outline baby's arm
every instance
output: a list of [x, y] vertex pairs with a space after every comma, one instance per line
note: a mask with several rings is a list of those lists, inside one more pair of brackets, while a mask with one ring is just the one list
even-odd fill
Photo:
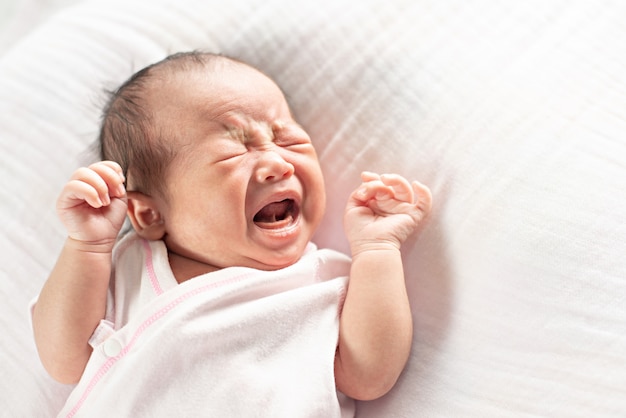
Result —
[[338, 389], [347, 395], [360, 400], [374, 399], [387, 393], [395, 383], [405, 365], [409, 355], [412, 341], [412, 318], [404, 278], [400, 249], [401, 244], [412, 234], [431, 208], [431, 193], [426, 187], [417, 182], [410, 183], [402, 177], [395, 175], [379, 175], [372, 173], [362, 173], [363, 184], [352, 193], [347, 206], [344, 220], [353, 258], [348, 289], [340, 321], [339, 341], [335, 363], [335, 376]]
[[83, 372], [92, 350], [88, 342], [101, 319], [105, 317], [107, 292], [110, 278], [113, 246], [125, 219], [127, 205], [122, 170], [115, 162], [101, 162], [76, 171], [64, 188], [57, 201], [57, 211], [68, 232], [68, 237], [57, 262], [42, 290], [33, 312], [33, 325], [36, 345], [43, 365], [56, 380], [65, 383], [76, 383]]

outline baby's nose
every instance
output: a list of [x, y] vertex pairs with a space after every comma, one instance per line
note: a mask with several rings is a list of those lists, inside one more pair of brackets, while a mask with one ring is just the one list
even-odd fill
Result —
[[258, 163], [256, 173], [256, 180], [261, 183], [271, 181], [278, 181], [289, 177], [294, 174], [294, 166], [283, 158], [279, 153], [269, 150], [271, 151], [263, 151]]

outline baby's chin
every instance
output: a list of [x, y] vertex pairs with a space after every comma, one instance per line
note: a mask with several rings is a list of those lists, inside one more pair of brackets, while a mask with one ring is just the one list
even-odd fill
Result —
[[268, 249], [257, 257], [249, 259], [250, 265], [244, 266], [266, 271], [273, 271], [283, 269], [295, 264], [300, 260], [306, 251], [306, 248], [308, 241], [300, 245], [295, 245], [289, 248], [279, 251]]
[[260, 270], [269, 271], [274, 271], [289, 267], [295, 264], [299, 261], [303, 254], [299, 254], [301, 255], [288, 258], [273, 259], [259, 260], [254, 262], [253, 265], [245, 266], [248, 267], [255, 268]]

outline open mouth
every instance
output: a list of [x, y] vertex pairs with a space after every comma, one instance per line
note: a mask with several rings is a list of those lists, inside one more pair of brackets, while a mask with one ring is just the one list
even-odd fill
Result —
[[283, 199], [285, 200], [269, 203], [257, 212], [253, 219], [254, 223], [258, 226], [265, 229], [280, 229], [293, 224], [298, 217], [299, 213], [299, 208], [297, 203], [292, 199]]

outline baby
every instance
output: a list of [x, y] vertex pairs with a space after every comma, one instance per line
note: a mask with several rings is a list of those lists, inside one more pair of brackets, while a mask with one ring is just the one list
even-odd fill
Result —
[[[130, 257], [114, 255], [128, 238], [119, 243], [117, 238], [127, 215], [134, 229], [132, 240], [161, 246], [149, 253], [156, 267], [146, 273], [166, 294], [191, 279], [198, 280], [225, 269], [243, 267], [267, 272], [280, 271], [296, 264], [307, 253], [318, 251], [309, 243], [324, 214], [326, 199], [322, 174], [310, 137], [294, 120], [281, 90], [273, 81], [255, 68], [233, 59], [208, 53], [193, 52], [175, 54], [138, 72], [119, 88], [106, 108], [100, 138], [103, 161], [77, 170], [60, 194], [56, 209], [69, 234], [62, 251], [32, 311], [35, 339], [43, 365], [57, 381], [76, 384], [84, 374], [98, 338], [106, 344], [106, 338], [96, 336], [110, 312], [112, 295], [110, 282], [122, 280], [115, 264]], [[347, 291], [337, 307], [340, 314], [332, 367], [336, 389], [352, 398], [367, 400], [382, 396], [394, 385], [408, 358], [412, 339], [412, 319], [405, 286], [400, 247], [431, 209], [431, 194], [425, 186], [396, 175], [364, 172], [361, 185], [351, 194], [345, 210], [344, 223], [352, 254]], [[119, 330], [142, 309], [142, 291], [135, 289], [137, 295], [127, 294], [116, 308], [116, 321], [110, 329]], [[170, 286], [156, 275], [172, 277]], [[163, 260], [158, 260], [158, 248], [163, 248]]]

